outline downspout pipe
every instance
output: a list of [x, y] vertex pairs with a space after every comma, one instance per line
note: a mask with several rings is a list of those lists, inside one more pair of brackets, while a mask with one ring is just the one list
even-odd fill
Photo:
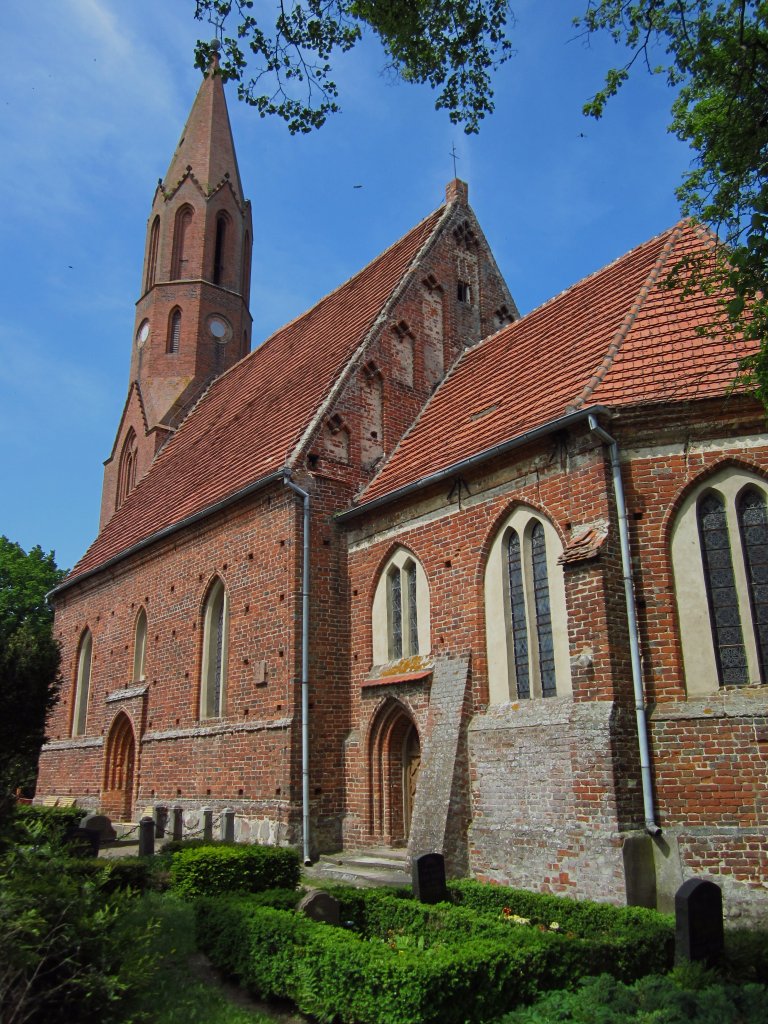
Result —
[[630, 549], [628, 522], [621, 469], [618, 443], [599, 423], [596, 417], [590, 413], [588, 420], [590, 430], [608, 447], [618, 519], [621, 557], [627, 617], [641, 772], [641, 780], [646, 831], [653, 837], [662, 832], [655, 819], [651, 768], [638, 628]]
[[311, 865], [310, 845], [309, 745], [310, 741], [309, 724], [309, 597], [310, 575], [310, 494], [298, 485], [291, 479], [290, 470], [286, 469], [283, 478], [283, 483], [303, 500], [303, 540], [301, 610], [302, 626], [301, 682], [301, 741], [302, 763], [302, 856], [305, 865]]

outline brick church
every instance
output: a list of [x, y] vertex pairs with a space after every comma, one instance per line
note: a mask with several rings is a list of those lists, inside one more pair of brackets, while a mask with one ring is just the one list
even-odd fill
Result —
[[458, 179], [449, 182], [444, 203], [337, 290], [252, 348], [250, 309], [251, 207], [242, 188], [220, 75], [207, 75], [150, 210], [126, 399], [105, 469], [99, 535], [54, 595], [64, 683], [41, 758], [38, 797], [65, 797], [129, 822], [152, 806], [181, 807], [187, 831], [198, 829], [202, 808], [233, 808], [238, 841], [295, 844], [309, 860], [321, 852], [386, 846], [444, 852], [450, 871], [539, 890], [667, 908], [682, 879], [705, 874], [722, 886], [729, 913], [764, 918], [768, 907], [768, 440], [762, 408], [731, 386], [744, 347], [696, 332], [716, 316], [716, 299], [669, 288], [668, 274], [686, 255], [709, 252], [709, 238], [684, 221], [521, 318]]

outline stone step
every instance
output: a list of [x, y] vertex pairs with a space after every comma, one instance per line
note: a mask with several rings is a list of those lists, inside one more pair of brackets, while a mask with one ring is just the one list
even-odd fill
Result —
[[322, 855], [316, 863], [303, 871], [307, 880], [331, 881], [351, 885], [370, 887], [383, 886], [396, 887], [409, 886], [411, 882], [407, 850], [369, 849]]

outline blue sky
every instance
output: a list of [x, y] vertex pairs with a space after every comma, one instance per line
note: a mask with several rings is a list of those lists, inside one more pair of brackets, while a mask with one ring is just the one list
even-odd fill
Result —
[[[156, 181], [164, 174], [201, 78], [191, 58], [195, 39], [213, 34], [193, 19], [194, 0], [8, 0], [0, 6], [5, 71], [0, 103], [0, 164], [4, 184], [0, 234], [0, 532], [23, 545], [55, 549], [59, 566], [72, 567], [97, 533], [103, 460], [108, 457], [127, 389], [135, 301], [138, 297], [147, 218]], [[244, 190], [253, 203], [255, 235], [251, 305], [254, 344], [348, 278], [440, 203], [452, 171], [451, 148], [456, 145], [458, 175], [469, 182], [470, 200], [522, 313], [527, 311], [676, 221], [679, 214], [673, 191], [690, 159], [689, 151], [666, 132], [671, 95], [661, 79], [639, 73], [598, 123], [582, 117], [581, 104], [601, 86], [603, 71], [621, 55], [608, 39], [585, 46], [570, 25], [584, 0], [515, 1], [514, 57], [496, 77], [496, 113], [469, 139], [435, 108], [430, 90], [391, 81], [374, 39], [338, 62], [337, 73], [343, 111], [311, 136], [291, 137], [281, 122], [261, 119], [227, 92]]]

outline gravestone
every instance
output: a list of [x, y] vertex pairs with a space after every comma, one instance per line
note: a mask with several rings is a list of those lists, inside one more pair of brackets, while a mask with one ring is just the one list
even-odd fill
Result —
[[95, 829], [71, 826], [65, 830], [64, 839], [70, 848], [70, 852], [75, 856], [98, 856], [100, 843], [100, 833]]
[[724, 946], [722, 895], [721, 889], [714, 883], [704, 879], [694, 878], [686, 881], [678, 890], [675, 896], [676, 927], [675, 932], [675, 962], [688, 961], [701, 961], [711, 968], [720, 961]]
[[340, 908], [339, 901], [329, 893], [321, 890], [310, 890], [299, 903], [297, 909], [313, 920], [338, 926], [340, 922]]
[[448, 899], [448, 893], [446, 885], [445, 860], [442, 854], [434, 853], [428, 853], [420, 856], [413, 861], [412, 868], [412, 884], [414, 896], [423, 903], [437, 903]]
[[96, 813], [89, 813], [82, 818], [78, 826], [82, 829], [95, 830], [98, 834], [101, 842], [112, 841], [116, 839], [116, 832], [109, 817], [105, 815]]

